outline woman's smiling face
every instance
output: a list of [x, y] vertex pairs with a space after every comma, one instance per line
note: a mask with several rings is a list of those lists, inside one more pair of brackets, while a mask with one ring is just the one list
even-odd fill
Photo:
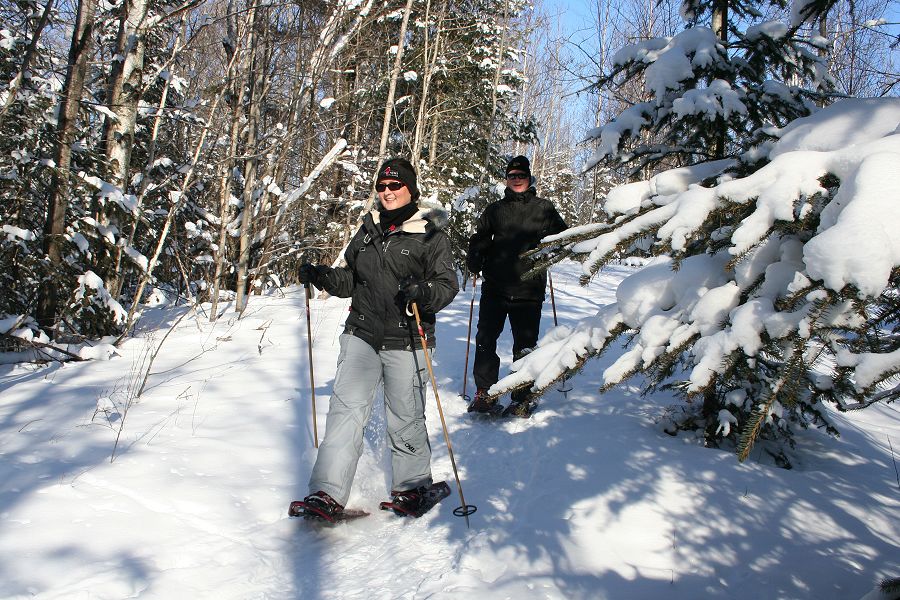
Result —
[[396, 187], [396, 185], [391, 186], [391, 184], [403, 183], [398, 180], [394, 179], [385, 179], [378, 181], [378, 185], [387, 184], [383, 191], [377, 191], [380, 203], [385, 210], [393, 210], [411, 203], [411, 194], [409, 189], [406, 185], [402, 185], [399, 189], [393, 190], [389, 187]]

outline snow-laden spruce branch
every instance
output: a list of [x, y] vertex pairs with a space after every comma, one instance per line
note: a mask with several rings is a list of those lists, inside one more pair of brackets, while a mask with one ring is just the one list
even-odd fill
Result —
[[[725, 397], [726, 414], [719, 414], [719, 426], [727, 436], [735, 413], [747, 417], [763, 396], [767, 399], [764, 414], [737, 424], [751, 428], [750, 445], [760, 429], [759, 418], [770, 424], [782, 425], [793, 408], [810, 422], [822, 417], [816, 403], [827, 399], [841, 408], [854, 408], [876, 397], [888, 402], [900, 398], [900, 333], [897, 329], [900, 294], [900, 195], [896, 183], [900, 174], [900, 99], [845, 100], [783, 128], [769, 153], [770, 163], [745, 177], [729, 178], [725, 161], [665, 172], [651, 179], [614, 188], [605, 207], [613, 223], [576, 228], [546, 239], [534, 254], [539, 268], [567, 256], [582, 258], [585, 279], [591, 277], [605, 264], [627, 253], [635, 239], [646, 239], [667, 252], [620, 284], [615, 302], [573, 328], [555, 327], [540, 340], [535, 351], [513, 364], [513, 373], [490, 388], [492, 395], [527, 385], [540, 392], [602, 352], [626, 332], [632, 336], [624, 351], [602, 374], [603, 386], [614, 385], [639, 372], [647, 373], [650, 386], [674, 385], [689, 397], [716, 391]], [[699, 185], [711, 172], [720, 174], [715, 185]]]

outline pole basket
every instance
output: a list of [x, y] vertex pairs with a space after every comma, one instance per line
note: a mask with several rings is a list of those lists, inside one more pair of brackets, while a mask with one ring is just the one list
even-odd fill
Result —
[[453, 514], [458, 517], [467, 517], [477, 511], [477, 507], [474, 505], [463, 505], [453, 509]]

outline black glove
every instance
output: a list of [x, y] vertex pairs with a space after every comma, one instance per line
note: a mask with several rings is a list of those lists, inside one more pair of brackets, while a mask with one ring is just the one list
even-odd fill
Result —
[[429, 292], [428, 286], [426, 282], [410, 274], [399, 283], [400, 292], [402, 300], [407, 304], [414, 302], [420, 306], [427, 300]]
[[478, 256], [474, 254], [469, 254], [466, 259], [467, 268], [471, 274], [476, 274], [481, 272], [483, 266], [482, 261]]
[[317, 287], [321, 287], [321, 284], [326, 276], [331, 271], [330, 267], [322, 265], [315, 265], [308, 263], [304, 263], [299, 267], [298, 274], [300, 283], [305, 285], [310, 284]]

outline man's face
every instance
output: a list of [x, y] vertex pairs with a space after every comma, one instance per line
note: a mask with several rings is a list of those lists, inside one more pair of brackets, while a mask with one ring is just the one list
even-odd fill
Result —
[[507, 186], [514, 192], [519, 193], [527, 190], [530, 184], [530, 178], [525, 172], [517, 170], [512, 170], [507, 174], [506, 179]]
[[393, 210], [411, 203], [411, 194], [409, 188], [399, 180], [393, 179], [383, 179], [378, 182], [376, 189], [380, 203], [385, 210]]

